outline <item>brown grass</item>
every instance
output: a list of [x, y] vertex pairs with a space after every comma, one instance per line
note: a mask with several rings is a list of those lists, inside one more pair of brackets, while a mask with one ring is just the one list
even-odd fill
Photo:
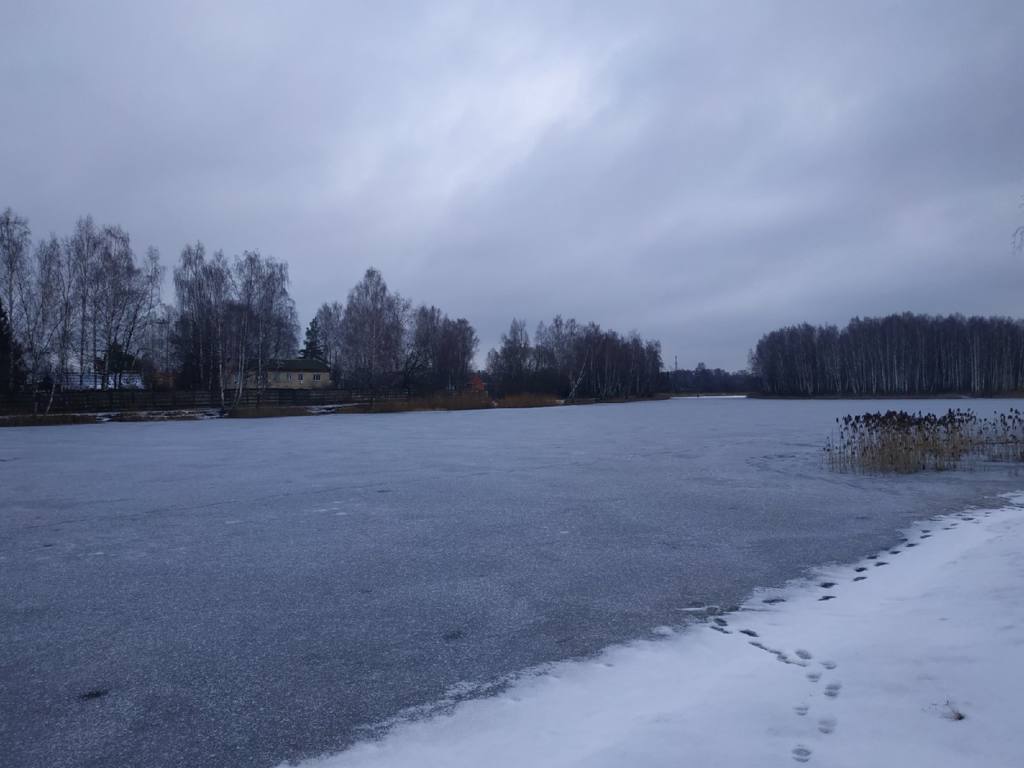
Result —
[[384, 400], [360, 405], [346, 410], [350, 412], [365, 413], [391, 413], [442, 410], [446, 411], [487, 409], [493, 407], [493, 403], [487, 393], [459, 393], [451, 395], [441, 393], [432, 396], [411, 398], [407, 400]]
[[553, 395], [534, 393], [523, 393], [521, 394], [507, 396], [495, 402], [495, 406], [499, 408], [523, 408], [546, 407], [558, 405], [563, 403]]
[[229, 418], [262, 418], [296, 416], [305, 416], [312, 415], [309, 406], [262, 406], [258, 407], [234, 407], [226, 411], [225, 416]]
[[[465, 392], [453, 394], [442, 393], [405, 400], [384, 400], [354, 405], [314, 406], [283, 406], [235, 407], [223, 412], [227, 418], [265, 418], [343, 413], [399, 413], [404, 412], [478, 410], [494, 408], [526, 408], [547, 407], [566, 404], [583, 405], [604, 402], [634, 402], [638, 399], [579, 399], [569, 404], [550, 394], [526, 393], [508, 396], [496, 401], [486, 393]], [[0, 416], [0, 427], [88, 424], [108, 422], [134, 422], [180, 420], [199, 420], [204, 414], [194, 411], [126, 411], [114, 413], [29, 415]], [[668, 399], [670, 395], [655, 395], [652, 400]]]
[[0, 416], [0, 427], [49, 426], [104, 423], [109, 422], [123, 422], [180, 421], [199, 420], [203, 415], [193, 411], [168, 411], [164, 412], [142, 411], [126, 411], [117, 413], [73, 414], [47, 414], [7, 416]]
[[134, 423], [139, 422], [174, 421], [190, 421], [199, 420], [204, 417], [199, 413], [187, 411], [170, 411], [164, 412], [142, 411], [133, 411], [131, 412], [121, 412], [105, 415], [102, 421]]
[[635, 402], [656, 401], [668, 400], [672, 399], [673, 395], [666, 393], [660, 393], [649, 396], [643, 397], [619, 397], [597, 398], [578, 399], [574, 401], [566, 401], [572, 404], [593, 404], [597, 403], [612, 404], [631, 403]]
[[0, 417], [0, 427], [49, 426], [77, 424], [90, 424], [99, 423], [97, 415], [81, 414], [51, 414], [41, 415], [24, 415]]

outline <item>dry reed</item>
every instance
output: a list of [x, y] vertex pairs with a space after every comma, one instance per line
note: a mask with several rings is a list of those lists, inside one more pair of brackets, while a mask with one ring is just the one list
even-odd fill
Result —
[[824, 450], [826, 464], [835, 471], [910, 473], [927, 470], [951, 470], [972, 467], [980, 461], [1009, 462], [1024, 461], [1024, 413], [1012, 407], [1007, 413], [996, 413], [991, 417], [980, 417], [970, 410], [952, 409], [942, 415], [893, 411], [837, 418], [837, 430], [829, 437]]

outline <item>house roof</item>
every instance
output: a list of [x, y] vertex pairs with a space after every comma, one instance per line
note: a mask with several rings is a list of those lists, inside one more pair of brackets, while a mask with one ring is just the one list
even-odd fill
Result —
[[329, 366], [321, 360], [314, 359], [296, 358], [297, 359], [274, 360], [268, 363], [266, 367], [268, 371], [309, 372], [329, 372]]

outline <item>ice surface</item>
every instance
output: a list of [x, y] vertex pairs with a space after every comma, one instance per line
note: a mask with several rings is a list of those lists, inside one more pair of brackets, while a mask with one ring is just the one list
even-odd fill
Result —
[[[523, 679], [497, 697], [461, 703], [451, 715], [396, 726], [382, 741], [361, 744], [342, 754], [305, 763], [302, 768], [456, 768], [541, 766], [590, 768], [712, 766], [744, 768], [804, 762], [837, 768], [926, 766], [1016, 768], [1024, 757], [1024, 732], [1020, 727], [1024, 673], [1024, 509], [1014, 506], [939, 520], [941, 532], [860, 583], [851, 565], [826, 571], [836, 601], [820, 603], [821, 584], [807, 580], [783, 590], [786, 602], [768, 608], [759, 594], [729, 618], [729, 627], [755, 631], [759, 640], [692, 627], [675, 638], [612, 648], [593, 661], [560, 663]], [[914, 527], [907, 537], [920, 542], [922, 525]]]
[[[893, 548], [899, 528], [934, 513], [961, 509], [995, 492], [1018, 487], [1020, 480], [995, 471], [878, 479], [830, 474], [821, 466], [821, 446], [837, 415], [870, 407], [947, 408], [964, 402], [790, 402], [702, 398], [638, 404], [491, 412], [427, 413], [0, 429], [0, 764], [28, 768], [90, 765], [267, 766], [340, 750], [401, 711], [494, 691], [508, 675], [543, 663], [592, 655], [612, 644], [647, 637], [738, 603], [757, 586], [780, 585], [811, 567]], [[868, 583], [909, 553], [867, 571]], [[707, 631], [718, 638], [746, 641], [749, 637]], [[986, 410], [1007, 405], [983, 400]]]

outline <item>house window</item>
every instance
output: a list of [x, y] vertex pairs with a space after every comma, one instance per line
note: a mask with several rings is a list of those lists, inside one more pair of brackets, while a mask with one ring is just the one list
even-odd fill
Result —
[[298, 381], [300, 381], [300, 382], [304, 380], [304, 375], [303, 373], [299, 373], [298, 376]]
[[320, 374], [316, 373], [318, 374], [313, 374], [313, 380], [316, 381], [320, 381], [321, 379], [321, 374]]

